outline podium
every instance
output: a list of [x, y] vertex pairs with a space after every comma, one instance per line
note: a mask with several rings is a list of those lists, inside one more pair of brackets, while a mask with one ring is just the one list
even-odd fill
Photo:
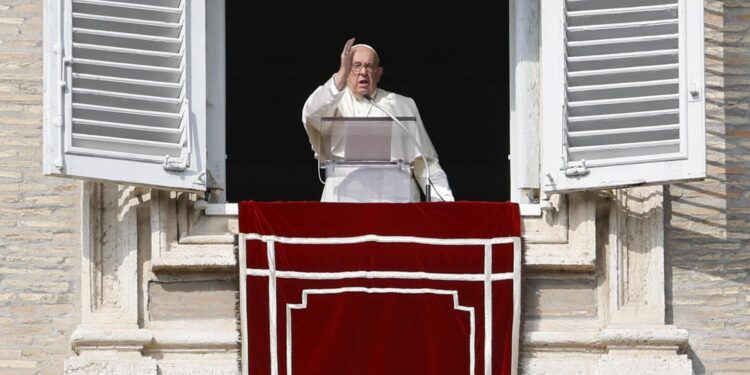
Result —
[[[319, 155], [320, 167], [325, 170], [326, 179], [322, 202], [351, 202], [364, 203], [389, 202], [393, 203], [416, 202], [420, 200], [420, 190], [412, 176], [412, 162], [417, 156], [416, 147], [409, 135], [390, 118], [386, 117], [322, 117], [321, 123]], [[416, 117], [398, 117], [400, 121], [412, 135], [416, 129]]]

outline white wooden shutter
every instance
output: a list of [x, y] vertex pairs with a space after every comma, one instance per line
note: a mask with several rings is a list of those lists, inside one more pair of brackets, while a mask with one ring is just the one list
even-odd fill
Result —
[[696, 0], [542, 0], [542, 41], [541, 52], [542, 74], [542, 186], [545, 191], [559, 191], [589, 189], [669, 182], [705, 177], [705, 125], [703, 89], [703, 2]]
[[205, 112], [205, 12], [203, 1], [172, 0], [62, 0], [45, 3], [45, 131], [44, 164], [45, 174], [190, 190], [206, 190]]

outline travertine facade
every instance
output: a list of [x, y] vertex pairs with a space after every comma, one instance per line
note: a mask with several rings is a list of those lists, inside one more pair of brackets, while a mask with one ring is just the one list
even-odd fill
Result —
[[690, 331], [689, 351], [695, 374], [750, 374], [750, 252], [748, 248], [750, 236], [750, 131], [750, 0], [728, 0], [724, 1], [707, 1], [705, 10], [706, 50], [707, 177], [705, 181], [671, 186], [666, 193], [668, 203], [666, 207], [667, 320]]
[[62, 372], [63, 361], [72, 354], [69, 342], [70, 336], [80, 320], [80, 273], [81, 255], [80, 232], [80, 181], [44, 177], [40, 174], [42, 162], [42, 1], [2, 0], [0, 4], [0, 374], [58, 374]]
[[[236, 262], [233, 249], [235, 225], [233, 216], [203, 217], [188, 195], [41, 177], [42, 69], [42, 0], [0, 0], [0, 374], [157, 373], [233, 374], [237, 372]], [[661, 187], [575, 194], [562, 198], [544, 219], [525, 218], [526, 261], [523, 311], [522, 372], [532, 374], [644, 374], [687, 373], [706, 374], [741, 374], [750, 372], [750, 256], [745, 248], [750, 238], [750, 166], [748, 132], [750, 108], [750, 0], [706, 0], [706, 48], [708, 179], [700, 182]]]

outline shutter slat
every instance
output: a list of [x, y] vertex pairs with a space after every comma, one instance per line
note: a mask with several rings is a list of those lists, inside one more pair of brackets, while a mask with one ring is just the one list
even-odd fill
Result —
[[72, 93], [107, 96], [122, 98], [126, 99], [143, 100], [168, 103], [173, 104], [180, 104], [183, 100], [179, 98], [175, 98], [154, 96], [143, 95], [126, 92], [119, 92], [103, 90], [99, 90], [82, 88], [74, 88]]
[[137, 49], [121, 47], [80, 43], [73, 43], [74, 48], [94, 50], [98, 52], [115, 52], [125, 54], [131, 54], [139, 56], [137, 57], [148, 56], [155, 56], [175, 59], [179, 61], [182, 58], [183, 54], [178, 52], [161, 51]]
[[122, 63], [99, 60], [86, 59], [82, 58], [73, 58], [72, 61], [74, 63], [83, 64], [87, 64], [110, 67], [128, 69], [134, 69], [168, 73], [180, 73], [182, 70], [182, 68], [162, 67], [158, 66], [137, 64], [127, 63]]
[[648, 66], [640, 66], [624, 68], [595, 70], [591, 71], [574, 72], [568, 73], [568, 83], [570, 87], [615, 84], [631, 82], [640, 82], [653, 81], [678, 78], [679, 74], [679, 65], [675, 64], [666, 64], [668, 65]]
[[605, 146], [623, 144], [637, 144], [651, 141], [672, 140], [678, 135], [679, 129], [679, 124], [649, 127], [640, 127], [620, 129], [612, 129], [592, 131], [568, 132], [569, 146], [572, 149], [588, 146]]
[[569, 118], [568, 122], [572, 123], [581, 122], [591, 121], [604, 120], [630, 119], [653, 116], [666, 115], [679, 114], [679, 109], [667, 109], [665, 110], [659, 110], [638, 112], [606, 114], [602, 115], [582, 116]]
[[629, 82], [614, 84], [575, 87], [568, 90], [568, 99], [572, 102], [576, 102], [603, 99], [608, 99], [629, 98], [643, 96], [648, 96], [667, 95], [676, 92], [679, 88], [679, 79], [671, 79], [669, 80], [661, 80], [646, 82]]
[[594, 33], [590, 34], [586, 34], [586, 32], [609, 30], [623, 31], [620, 29], [634, 29], [647, 28], [653, 26], [678, 25], [678, 19], [666, 19], [664, 20], [639, 21], [610, 24], [598, 24], [579, 26], [571, 26], [567, 28], [569, 35], [570, 33], [585, 35], [597, 35]]
[[180, 140], [183, 128], [165, 128], [149, 126], [143, 126], [85, 119], [73, 118], [73, 128], [76, 134], [81, 135], [102, 136], [115, 138], [177, 144]]
[[74, 43], [73, 48], [74, 52], [79, 59], [114, 62], [139, 65], [154, 66], [173, 68], [179, 68], [182, 61], [182, 55], [174, 53], [154, 51], [147, 51], [113, 47]]
[[679, 130], [679, 124], [674, 124], [670, 125], [654, 126], [630, 128], [622, 128], [598, 130], [578, 131], [569, 132], [568, 134], [570, 138], [578, 138], [624, 134], [646, 133], [664, 131], [675, 131]]
[[665, 65], [645, 66], [640, 66], [610, 69], [588, 70], [571, 72], [567, 75], [570, 77], [601, 76], [608, 75], [613, 75], [625, 73], [652, 71], [658, 71], [671, 70], [679, 68], [679, 64], [663, 64]]
[[[572, 10], [568, 11], [567, 16], [570, 18], [600, 15], [607, 15], [611, 14], [618, 15], [639, 12], [637, 13], [646, 12], [650, 12], [668, 10], [677, 10], [679, 4], [673, 3], [668, 4], [645, 6], [615, 7], [587, 10]], [[613, 2], [605, 2], [610, 4]]]
[[182, 130], [181, 128], [168, 128], [152, 126], [148, 126], [102, 121], [78, 118], [73, 118], [73, 122], [77, 124], [81, 124], [99, 127], [112, 128], [116, 129], [131, 130], [142, 132], [159, 133], [173, 135], [177, 134], [177, 135], [181, 134]]
[[114, 37], [128, 39], [134, 39], [140, 41], [144, 41], [159, 42], [179, 44], [181, 43], [181, 39], [177, 37], [173, 37], [154, 35], [139, 34], [126, 32], [102, 30], [81, 28], [73, 28], [74, 38], [75, 41], [76, 34], [84, 34], [104, 36]]
[[74, 88], [73, 90], [73, 99], [76, 103], [96, 105], [108, 107], [170, 113], [179, 111], [182, 105], [182, 100], [169, 98], [157, 97], [151, 97], [139, 95], [134, 95], [112, 92]]
[[75, 22], [76, 19], [84, 19], [98, 21], [117, 23], [128, 24], [143, 26], [153, 26], [161, 28], [170, 29], [170, 28], [177, 29], [182, 27], [182, 22], [168, 22], [153, 20], [134, 18], [129, 18], [96, 14], [89, 14], [77, 12], [72, 13]]
[[182, 117], [174, 116], [157, 112], [153, 112], [137, 110], [131, 110], [85, 104], [81, 104], [74, 105], [72, 116], [75, 118], [80, 118], [95, 121], [105, 121], [132, 124], [135, 125], [160, 127], [175, 128], [181, 128], [183, 121]]
[[134, 1], [130, 2], [121, 2], [106, 0], [74, 0], [74, 3], [81, 4], [88, 4], [129, 9], [134, 9], [145, 10], [153, 12], [160, 12], [180, 14], [182, 11], [182, 7], [174, 7], [156, 6]]
[[183, 23], [179, 22], [166, 22], [107, 16], [78, 13], [74, 13], [72, 26], [77, 29], [94, 30], [117, 32], [128, 34], [138, 34], [178, 38], [183, 30]]
[[569, 102], [569, 108], [606, 105], [614, 105], [630, 103], [640, 103], [652, 101], [669, 100], [675, 100], [679, 99], [679, 95], [675, 94], [671, 94], [667, 95], [646, 96], [636, 97], [631, 97], [612, 99], [605, 99], [582, 101], [577, 102], [573, 101]]
[[574, 157], [578, 160], [585, 160], [589, 163], [594, 163], [598, 159], [602, 159], [632, 157], [644, 155], [644, 151], [648, 151], [649, 155], [675, 153], [679, 152], [679, 139], [675, 140], [669, 140], [646, 142], [601, 145], [593, 146], [573, 147], [569, 148], [570, 157]]
[[617, 53], [611, 54], [593, 55], [571, 56], [568, 57], [568, 62], [608, 61], [606, 62], [612, 62], [620, 59], [631, 58], [636, 58], [641, 59], [656, 56], [667, 56], [672, 55], [676, 56], [678, 53], [678, 49], [668, 49], [664, 50], [640, 51]]
[[163, 156], [167, 155], [175, 157], [179, 156], [182, 145], [171, 143], [140, 140], [84, 134], [73, 134], [73, 147], [83, 148], [91, 150], [101, 149], [102, 150], [120, 152], [131, 154], [136, 154], [156, 156]]
[[[567, 7], [570, 11], [599, 9], [610, 8], [612, 7], [612, 3], [607, 1], [597, 0], [567, 0]], [[617, 7], [625, 7], [646, 6], [670, 4], [674, 4], [674, 0], [619, 0], [616, 4]]]
[[667, 40], [678, 39], [678, 34], [668, 34], [666, 35], [655, 35], [631, 37], [627, 37], [606, 39], [599, 39], [579, 41], [572, 41], [568, 42], [568, 47], [602, 46], [604, 45], [621, 44], [627, 43], [646, 42]]
[[182, 91], [182, 83], [176, 83], [162, 82], [132, 79], [98, 75], [75, 73], [73, 76], [73, 86], [76, 87], [96, 90], [120, 92], [129, 92], [135, 94], [150, 96], [167, 97], [176, 97], [180, 95]]
[[158, 117], [169, 119], [179, 119], [183, 116], [180, 113], [152, 111], [133, 109], [118, 107], [110, 107], [106, 106], [89, 104], [85, 103], [74, 103], [73, 108], [87, 109], [127, 114]]

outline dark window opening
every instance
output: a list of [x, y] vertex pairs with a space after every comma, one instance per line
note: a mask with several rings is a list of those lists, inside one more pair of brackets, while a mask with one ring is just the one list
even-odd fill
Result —
[[357, 42], [373, 45], [378, 51], [385, 71], [379, 87], [411, 97], [415, 100], [457, 200], [481, 200], [496, 201], [509, 199], [508, 4], [503, 1], [434, 2], [428, 1], [362, 3], [347, 1], [308, 2], [252, 2], [227, 0], [227, 201], [319, 200], [323, 186], [317, 178], [317, 165], [301, 122], [302, 106], [309, 95], [338, 69], [341, 49], [348, 38], [356, 36]]

